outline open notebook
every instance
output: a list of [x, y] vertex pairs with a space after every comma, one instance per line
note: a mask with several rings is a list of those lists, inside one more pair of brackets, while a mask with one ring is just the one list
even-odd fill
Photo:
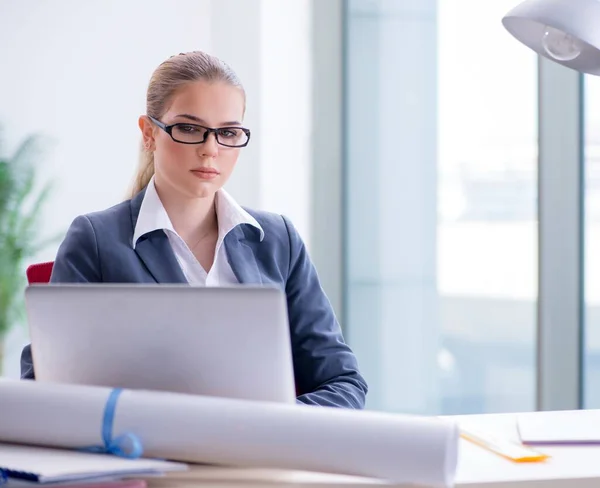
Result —
[[101, 479], [118, 479], [127, 476], [155, 475], [173, 471], [181, 471], [189, 469], [186, 464], [150, 459], [128, 459], [106, 454], [96, 454], [64, 449], [59, 449], [4, 443], [0, 443], [0, 469], [7, 475], [9, 480], [23, 480], [40, 483], [51, 483]]

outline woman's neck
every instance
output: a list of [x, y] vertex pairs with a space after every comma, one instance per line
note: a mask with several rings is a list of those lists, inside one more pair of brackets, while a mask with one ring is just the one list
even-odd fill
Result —
[[162, 204], [166, 211], [176, 232], [189, 246], [193, 246], [198, 242], [210, 235], [218, 232], [218, 224], [215, 205], [215, 194], [201, 198], [193, 197], [189, 197], [170, 191], [166, 191], [155, 182], [155, 187]]

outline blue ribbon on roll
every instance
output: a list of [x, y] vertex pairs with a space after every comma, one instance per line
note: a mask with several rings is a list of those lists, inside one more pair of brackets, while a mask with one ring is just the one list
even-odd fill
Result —
[[[112, 390], [105, 406], [102, 427], [102, 434], [103, 446], [93, 446], [80, 449], [85, 452], [111, 454], [121, 457], [133, 459], [141, 457], [143, 453], [143, 447], [139, 438], [135, 435], [131, 433], [125, 433], [114, 439], [112, 437], [113, 426], [117, 401], [122, 391], [119, 387]], [[0, 468], [0, 486], [7, 483], [11, 472], [8, 470]]]
[[111, 391], [105, 407], [102, 428], [102, 438], [104, 445], [100, 447], [94, 446], [82, 449], [88, 452], [112, 454], [121, 457], [133, 459], [141, 457], [143, 453], [143, 447], [141, 441], [135, 434], [129, 433], [125, 433], [114, 439], [112, 438], [113, 426], [118, 397], [124, 391], [120, 388], [116, 388]]

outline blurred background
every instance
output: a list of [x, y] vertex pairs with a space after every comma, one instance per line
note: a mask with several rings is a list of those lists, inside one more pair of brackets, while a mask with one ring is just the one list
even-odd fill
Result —
[[[368, 408], [388, 411], [433, 414], [523, 411], [536, 409], [536, 385], [540, 238], [538, 229], [539, 159], [539, 65], [537, 57], [503, 30], [501, 17], [518, 2], [512, 0], [187, 0], [156, 1], [76, 0], [0, 0], [0, 155], [9, 158], [28, 135], [42, 133], [50, 148], [34, 163], [40, 181], [53, 180], [55, 188], [43, 206], [39, 228], [40, 236], [63, 233], [77, 215], [109, 207], [123, 200], [137, 163], [139, 139], [137, 117], [145, 111], [145, 90], [152, 71], [161, 61], [176, 53], [203, 49], [226, 60], [242, 78], [248, 95], [247, 125], [254, 135], [249, 147], [244, 150], [228, 189], [241, 204], [286, 214], [291, 218], [306, 241], [321, 278], [370, 387]], [[600, 407], [600, 263], [595, 252], [600, 242], [600, 84], [585, 77], [580, 106], [583, 180], [582, 213], [584, 236], [582, 301], [584, 405]], [[18, 378], [20, 350], [28, 341], [25, 323], [14, 323], [4, 338], [3, 375]], [[57, 241], [23, 260], [22, 266], [55, 258]]]

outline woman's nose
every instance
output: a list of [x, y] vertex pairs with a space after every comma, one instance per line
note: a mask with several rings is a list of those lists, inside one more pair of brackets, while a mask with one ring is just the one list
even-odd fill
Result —
[[202, 155], [209, 157], [213, 157], [213, 158], [217, 156], [219, 151], [218, 144], [215, 133], [209, 133], [204, 143], [199, 145], [200, 150]]

